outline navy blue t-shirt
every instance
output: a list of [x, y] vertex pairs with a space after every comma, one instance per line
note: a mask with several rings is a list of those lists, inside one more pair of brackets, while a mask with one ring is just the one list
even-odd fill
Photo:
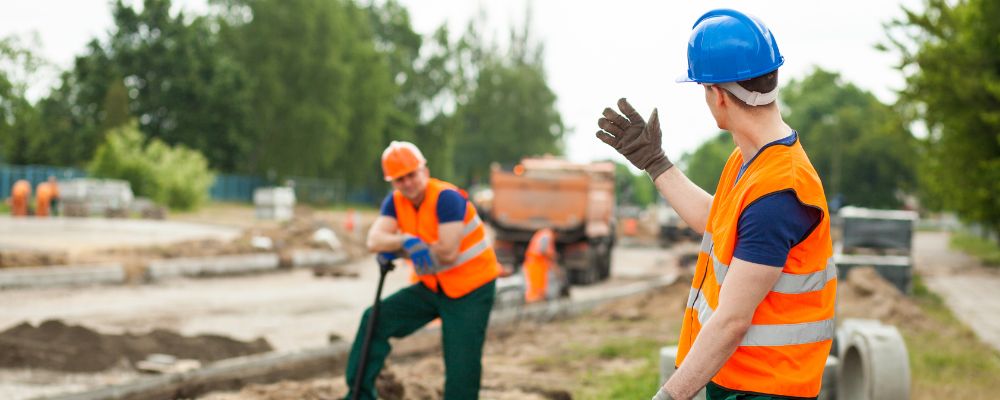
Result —
[[[822, 217], [822, 211], [818, 208], [802, 204], [791, 190], [773, 193], [762, 197], [746, 208], [739, 217], [737, 241], [733, 256], [745, 261], [782, 268], [787, 260], [790, 249], [805, 239]], [[792, 135], [768, 144], [765, 148], [774, 145], [793, 145], [797, 139], [797, 133], [793, 131]], [[755, 159], [756, 155], [741, 167], [737, 180]]]
[[[463, 221], [466, 210], [466, 199], [457, 191], [450, 189], [445, 189], [440, 193], [436, 209], [437, 216], [440, 223]], [[387, 217], [397, 218], [392, 192], [382, 202], [380, 214]]]

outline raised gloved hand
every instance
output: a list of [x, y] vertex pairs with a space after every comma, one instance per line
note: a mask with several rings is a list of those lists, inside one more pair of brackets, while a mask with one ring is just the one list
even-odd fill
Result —
[[602, 129], [595, 134], [601, 140], [614, 148], [636, 167], [645, 171], [654, 180], [674, 165], [666, 156], [661, 146], [662, 142], [662, 136], [658, 120], [658, 111], [654, 109], [647, 124], [626, 99], [622, 98], [617, 103], [618, 107], [625, 116], [619, 114], [610, 108], [605, 108], [602, 118], [598, 119], [598, 125]]
[[430, 250], [429, 245], [423, 241], [421, 239], [408, 234], [403, 243], [403, 250], [413, 263], [418, 273], [423, 274], [428, 272], [435, 265]]

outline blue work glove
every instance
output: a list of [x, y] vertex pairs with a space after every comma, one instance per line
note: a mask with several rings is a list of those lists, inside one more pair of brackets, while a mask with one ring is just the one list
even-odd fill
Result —
[[378, 261], [388, 263], [393, 261], [399, 257], [398, 253], [394, 252], [379, 252], [377, 255]]
[[403, 249], [413, 263], [419, 274], [427, 274], [435, 264], [431, 256], [429, 245], [420, 239], [414, 236], [407, 235], [407, 237], [403, 243]]

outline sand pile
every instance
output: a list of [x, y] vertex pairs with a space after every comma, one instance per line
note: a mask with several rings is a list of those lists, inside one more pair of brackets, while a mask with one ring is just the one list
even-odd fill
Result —
[[272, 351], [271, 347], [264, 338], [250, 342], [243, 342], [219, 335], [202, 335], [194, 337], [187, 337], [168, 330], [156, 330], [142, 334], [106, 335], [79, 325], [69, 325], [59, 320], [48, 320], [35, 327], [25, 322], [0, 333], [0, 368], [36, 368], [75, 372], [97, 372], [117, 366], [129, 366], [155, 353], [172, 355], [180, 359], [195, 359], [204, 363], [234, 357]]
[[838, 288], [838, 318], [861, 318], [876, 319], [888, 324], [901, 325], [923, 324], [927, 318], [919, 307], [908, 297], [903, 294], [893, 285], [881, 277], [872, 267], [852, 269], [848, 274], [847, 279], [840, 281]]

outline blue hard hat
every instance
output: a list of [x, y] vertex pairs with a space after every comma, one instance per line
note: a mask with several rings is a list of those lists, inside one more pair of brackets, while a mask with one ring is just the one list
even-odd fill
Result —
[[771, 32], [759, 19], [732, 9], [716, 9], [703, 14], [694, 24], [688, 46], [688, 68], [686, 76], [677, 79], [678, 82], [719, 83], [740, 81], [760, 76], [775, 70], [784, 63], [784, 59]]

